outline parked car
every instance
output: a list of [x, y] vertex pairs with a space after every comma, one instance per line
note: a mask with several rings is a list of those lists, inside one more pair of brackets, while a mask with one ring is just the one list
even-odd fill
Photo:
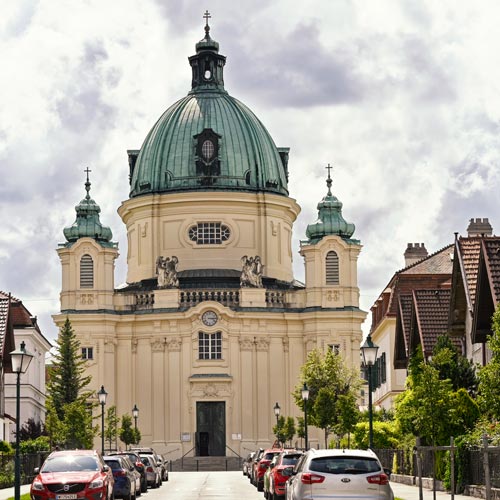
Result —
[[319, 450], [311, 449], [300, 458], [293, 471], [292, 475], [286, 484], [286, 500], [299, 500], [317, 498], [341, 499], [350, 498], [357, 498], [365, 500], [393, 500], [394, 496], [389, 483], [389, 471], [385, 471], [375, 453], [370, 450], [350, 450], [328, 449]]
[[254, 453], [254, 455], [248, 471], [248, 476], [250, 480], [251, 483], [254, 484], [254, 473], [256, 469], [256, 465], [262, 456], [265, 450], [262, 448], [258, 448]]
[[263, 491], [264, 475], [270, 464], [274, 456], [282, 452], [283, 450], [279, 448], [271, 448], [264, 451], [258, 461], [254, 463], [253, 479], [253, 483], [257, 488], [258, 491]]
[[244, 460], [242, 465], [242, 469], [243, 475], [248, 477], [249, 475], [249, 470], [253, 461], [253, 458], [255, 454], [255, 452], [250, 452]]
[[148, 486], [152, 488], [158, 488], [161, 484], [161, 478], [160, 474], [161, 474], [160, 470], [152, 455], [147, 455], [149, 454], [144, 455], [140, 454], [141, 459], [146, 469], [146, 474]]
[[114, 480], [113, 475], [108, 465], [106, 465], [98, 452], [94, 450], [66, 450], [52, 452], [46, 459], [41, 468], [35, 468], [36, 475], [31, 485], [30, 492], [32, 500], [46, 500], [50, 499], [67, 500], [75, 498], [95, 498], [112, 500]]
[[153, 455], [157, 463], [161, 470], [161, 480], [168, 481], [169, 477], [168, 476], [169, 461], [165, 459], [160, 455], [152, 448], [144, 447], [139, 448], [132, 448], [132, 450], [140, 454], [149, 454]]
[[284, 499], [285, 491], [285, 484], [289, 477], [291, 472], [301, 456], [303, 452], [294, 450], [286, 450], [274, 457], [269, 468], [266, 472], [264, 478], [264, 497], [273, 500], [279, 500]]
[[141, 478], [141, 485], [140, 489], [142, 493], [146, 492], [148, 486], [145, 467], [141, 460], [141, 458], [138, 453], [130, 451], [123, 452], [109, 453], [110, 456], [120, 455], [118, 456], [127, 456], [134, 465], [136, 469], [140, 474]]
[[103, 456], [104, 461], [110, 468], [114, 477], [114, 484], [113, 493], [115, 497], [124, 499], [125, 500], [135, 500], [137, 496], [141, 493], [140, 473], [135, 468], [127, 456]]

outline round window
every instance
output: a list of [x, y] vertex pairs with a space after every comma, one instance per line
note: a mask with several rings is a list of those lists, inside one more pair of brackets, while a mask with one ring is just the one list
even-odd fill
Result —
[[209, 140], [205, 140], [202, 145], [202, 155], [205, 160], [209, 160], [213, 157], [215, 150], [215, 148], [213, 142]]

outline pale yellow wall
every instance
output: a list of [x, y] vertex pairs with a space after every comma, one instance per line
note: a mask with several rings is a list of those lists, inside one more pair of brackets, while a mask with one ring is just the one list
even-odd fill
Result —
[[[201, 268], [242, 270], [241, 258], [245, 255], [252, 256], [259, 255], [264, 263], [264, 275], [286, 281], [293, 280], [291, 244], [292, 225], [301, 209], [294, 200], [280, 195], [221, 192], [191, 192], [178, 194], [169, 194], [135, 198], [125, 201], [119, 209], [119, 213], [127, 227], [129, 249], [127, 282], [131, 283], [154, 277], [157, 256], [176, 256], [179, 260], [178, 271]], [[221, 222], [231, 228], [231, 238], [220, 245], [197, 245], [188, 238], [188, 229], [198, 222]]]

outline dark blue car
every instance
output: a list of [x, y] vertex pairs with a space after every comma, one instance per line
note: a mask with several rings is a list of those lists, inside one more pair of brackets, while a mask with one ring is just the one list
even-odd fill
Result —
[[115, 498], [122, 498], [125, 500], [134, 500], [141, 494], [140, 483], [140, 475], [136, 470], [134, 466], [126, 456], [104, 456], [103, 458], [105, 462], [110, 468], [113, 474], [114, 480], [114, 487], [113, 492]]

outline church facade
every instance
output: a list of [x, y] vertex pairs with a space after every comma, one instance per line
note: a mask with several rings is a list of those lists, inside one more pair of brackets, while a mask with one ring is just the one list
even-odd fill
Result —
[[[333, 348], [352, 366], [359, 366], [359, 346], [362, 338], [361, 325], [367, 314], [360, 309], [356, 267], [361, 243], [352, 237], [355, 227], [342, 218], [342, 203], [332, 194], [330, 174], [327, 180], [327, 193], [318, 205], [318, 221], [309, 225], [299, 252], [305, 263], [305, 284], [294, 279], [292, 265], [292, 230], [301, 208], [288, 192], [288, 148], [277, 148], [268, 132], [249, 108], [226, 92], [223, 79], [225, 60], [206, 25], [204, 38], [196, 44], [196, 54], [189, 58], [192, 74], [192, 90], [164, 112], [148, 134], [140, 150], [129, 150], [130, 194], [117, 210], [127, 229], [127, 284], [115, 288], [114, 267], [119, 252], [110, 229], [99, 222], [99, 206], [90, 196], [90, 181], [87, 172], [86, 197], [76, 206], [76, 221], [64, 230], [66, 241], [57, 248], [62, 267], [61, 312], [53, 317], [59, 327], [68, 316], [80, 342], [95, 391], [103, 385], [109, 394], [106, 405], [116, 405], [119, 416], [139, 407], [138, 426], [142, 435], [141, 446], [152, 446], [172, 459], [188, 454], [209, 455], [243, 454], [273, 442], [274, 406], [278, 401], [283, 416], [303, 416], [291, 394], [300, 381], [300, 368], [311, 350]], [[311, 445], [316, 439], [310, 428]]]

